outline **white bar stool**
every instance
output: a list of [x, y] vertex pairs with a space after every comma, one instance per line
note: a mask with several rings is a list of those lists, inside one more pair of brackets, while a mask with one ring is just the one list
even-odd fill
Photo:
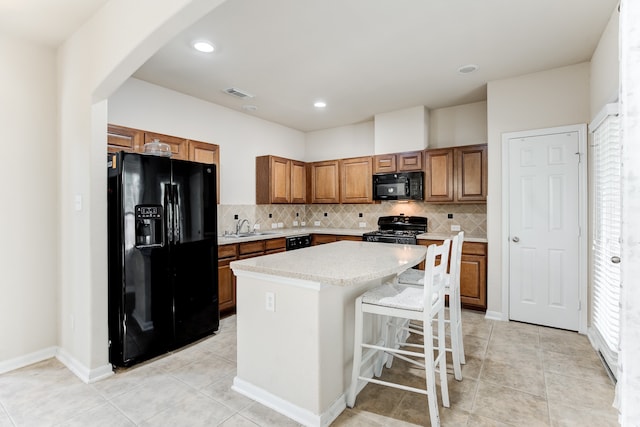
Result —
[[[455, 379], [459, 381], [462, 380], [461, 364], [466, 364], [463, 339], [461, 312], [460, 285], [460, 276], [462, 247], [464, 239], [464, 232], [460, 231], [453, 239], [451, 247], [451, 257], [450, 261], [449, 272], [446, 276], [446, 285], [445, 292], [449, 299], [448, 317], [444, 322], [449, 323], [449, 327], [451, 338], [451, 347], [446, 347], [446, 351], [452, 353], [453, 366]], [[424, 280], [424, 271], [416, 269], [409, 269], [398, 276], [398, 282], [402, 284], [415, 285], [423, 286]], [[409, 332], [415, 332], [415, 330], [409, 329]], [[413, 329], [417, 325], [411, 325]]]
[[[355, 300], [355, 332], [353, 366], [351, 382], [347, 395], [347, 406], [353, 407], [361, 382], [369, 382], [427, 395], [431, 426], [440, 426], [435, 379], [435, 372], [439, 372], [443, 407], [450, 407], [447, 378], [446, 363], [444, 314], [445, 298], [445, 277], [451, 240], [446, 240], [441, 246], [432, 245], [427, 248], [424, 276], [424, 287], [402, 285], [394, 281], [369, 290]], [[396, 347], [395, 340], [386, 337], [374, 344], [364, 343], [363, 338], [363, 317], [364, 313], [383, 317], [383, 321], [389, 320], [390, 325], [396, 319], [403, 319], [407, 321], [422, 321], [424, 326], [424, 344], [413, 344], [403, 343], [403, 346], [419, 348], [423, 351], [411, 351]], [[425, 369], [426, 377], [424, 389], [382, 380], [363, 375], [362, 368], [373, 368], [375, 376], [379, 376], [385, 353]], [[437, 326], [437, 336], [432, 335], [434, 322]], [[436, 256], [441, 256], [441, 263], [436, 265]], [[383, 336], [390, 328], [383, 326]], [[434, 349], [434, 338], [438, 345]]]

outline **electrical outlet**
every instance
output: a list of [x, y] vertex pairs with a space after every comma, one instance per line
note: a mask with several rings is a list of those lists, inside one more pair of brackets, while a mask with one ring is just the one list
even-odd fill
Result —
[[293, 221], [293, 226], [296, 227], [300, 224], [299, 223], [298, 221]]
[[284, 226], [285, 225], [281, 222], [279, 222], [278, 224], [277, 222], [277, 227], [279, 228], [283, 228]]
[[359, 228], [366, 228], [366, 222], [359, 222]]
[[321, 224], [321, 222], [319, 221], [314, 221], [314, 226], [320, 226]]
[[253, 228], [255, 229], [253, 230], [260, 230], [260, 225], [261, 224], [258, 223], [254, 224]]
[[306, 222], [305, 221], [301, 221], [301, 225], [302, 227], [306, 226]]
[[278, 224], [276, 223], [272, 223], [271, 226], [272, 229], [276, 229], [278, 226]]
[[265, 307], [266, 311], [275, 312], [275, 293], [273, 292], [266, 292], [265, 295]]
[[451, 225], [451, 231], [460, 231], [460, 225]]

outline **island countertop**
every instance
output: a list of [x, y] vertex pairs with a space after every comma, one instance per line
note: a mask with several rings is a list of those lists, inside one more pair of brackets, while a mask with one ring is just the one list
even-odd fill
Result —
[[374, 279], [399, 273], [417, 264], [423, 260], [426, 253], [426, 247], [419, 245], [406, 245], [382, 243], [347, 241], [338, 242], [231, 262], [231, 268], [235, 271], [247, 271], [340, 286], [347, 286], [368, 281]]

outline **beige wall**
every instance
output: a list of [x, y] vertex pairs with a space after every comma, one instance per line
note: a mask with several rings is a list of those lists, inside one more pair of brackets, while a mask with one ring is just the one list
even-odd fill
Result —
[[[110, 372], [107, 355], [108, 342], [107, 321], [107, 294], [106, 177], [105, 170], [107, 107], [105, 99], [149, 57], [181, 30], [220, 4], [223, 0], [181, 0], [165, 1], [143, 0], [132, 2], [125, 0], [111, 0], [61, 46], [58, 52], [58, 149], [61, 159], [58, 171], [60, 179], [60, 244], [58, 249], [61, 254], [59, 332], [59, 358], [86, 382]], [[82, 209], [78, 211], [74, 207], [78, 199], [82, 200]]]
[[[11, 364], [13, 359], [47, 349], [57, 344], [58, 254], [58, 153], [56, 146], [56, 84], [55, 53], [53, 49], [0, 35], [0, 57], [2, 61], [0, 68], [0, 123], [4, 161], [0, 170], [0, 198], [2, 205], [0, 216], [3, 226], [3, 241], [0, 247], [0, 324], [0, 372], [15, 367]], [[48, 350], [51, 358], [54, 350]]]
[[345, 158], [372, 155], [374, 151], [374, 121], [368, 121], [362, 123], [344, 126], [317, 131], [309, 132], [305, 133], [305, 158], [300, 160], [309, 161], [307, 162], [341, 158]]
[[488, 311], [493, 315], [506, 315], [507, 307], [502, 307], [502, 262], [501, 243], [506, 236], [502, 235], [502, 160], [501, 153], [503, 133], [585, 123], [590, 120], [589, 95], [590, 63], [583, 63], [575, 65], [488, 83], [487, 105], [489, 154], [488, 163], [487, 237], [489, 242], [488, 265]]
[[473, 103], [431, 110], [429, 129], [429, 148], [437, 148], [478, 144], [482, 144], [487, 142], [487, 101]]
[[615, 8], [592, 57], [591, 64], [590, 87], [590, 120], [595, 117], [605, 104], [617, 101], [618, 97], [619, 79], [619, 63], [618, 59], [619, 53], [618, 47], [619, 15], [617, 8]]
[[109, 98], [108, 119], [110, 123], [218, 144], [220, 148], [221, 204], [255, 204], [255, 156], [269, 154], [302, 160], [305, 156], [305, 133], [271, 122], [267, 121], [133, 78], [128, 80]]

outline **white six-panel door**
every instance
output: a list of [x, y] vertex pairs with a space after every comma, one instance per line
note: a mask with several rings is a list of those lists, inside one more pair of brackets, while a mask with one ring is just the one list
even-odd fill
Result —
[[509, 319], [572, 330], [579, 330], [579, 290], [579, 238], [580, 234], [579, 207], [579, 143], [578, 132], [564, 132], [509, 139], [509, 294]]

